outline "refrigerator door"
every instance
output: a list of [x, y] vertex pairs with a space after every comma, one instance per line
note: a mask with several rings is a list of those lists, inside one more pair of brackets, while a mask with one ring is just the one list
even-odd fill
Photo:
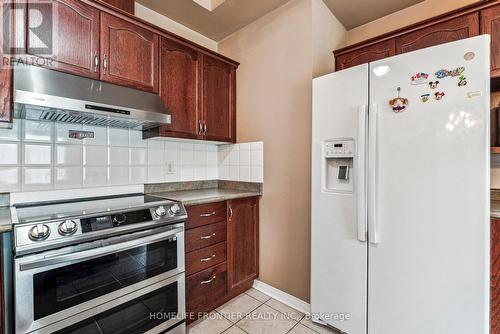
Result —
[[[489, 36], [480, 36], [377, 61], [370, 65], [370, 117], [369, 216], [369, 239], [368, 334], [404, 333], [409, 334], [452, 334], [488, 333], [489, 303], [489, 84]], [[407, 110], [395, 113], [388, 102], [398, 96], [397, 87], [401, 87], [400, 96], [409, 100]], [[417, 75], [413, 86], [411, 78], [418, 73], [430, 74], [425, 83], [425, 75]], [[436, 92], [445, 92], [440, 100]], [[430, 99], [424, 103], [426, 94], [430, 94]], [[460, 66], [465, 69], [459, 76]], [[435, 81], [440, 81], [434, 89]]]
[[311, 276], [311, 312], [318, 322], [322, 322], [348, 333], [366, 333], [366, 308], [367, 264], [365, 180], [366, 167], [364, 162], [366, 135], [368, 95], [368, 65], [363, 65], [343, 71], [327, 75], [313, 80], [312, 159], [312, 243]]

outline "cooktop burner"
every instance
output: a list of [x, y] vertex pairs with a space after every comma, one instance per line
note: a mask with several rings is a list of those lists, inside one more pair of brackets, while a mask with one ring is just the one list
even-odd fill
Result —
[[75, 199], [53, 202], [45, 202], [16, 205], [11, 208], [14, 226], [14, 237], [16, 254], [28, 253], [96, 240], [108, 238], [116, 235], [141, 231], [184, 222], [188, 216], [182, 203], [154, 196], [141, 194], [130, 194], [128, 195]]

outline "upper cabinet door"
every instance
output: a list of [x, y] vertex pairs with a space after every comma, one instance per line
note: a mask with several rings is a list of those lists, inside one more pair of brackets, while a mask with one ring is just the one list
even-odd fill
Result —
[[500, 4], [481, 11], [481, 34], [491, 34], [491, 77], [500, 77]]
[[159, 36], [153, 32], [126, 21], [103, 12], [101, 15], [101, 80], [138, 89], [155, 93], [158, 93], [158, 64]]
[[479, 35], [479, 13], [472, 13], [467, 15], [459, 17], [405, 34], [396, 38], [396, 50], [397, 54], [409, 52], [420, 49], [454, 41]]
[[[57, 28], [53, 31], [44, 31], [35, 33], [28, 33], [27, 40], [27, 53], [34, 56], [54, 59], [36, 63], [42, 66], [74, 74], [99, 79], [99, 11], [77, 0], [52, 0], [54, 24]], [[35, 26], [41, 12], [46, 17], [51, 7], [40, 3], [36, 0], [28, 0], [28, 26]], [[49, 46], [38, 36], [53, 33], [52, 51]], [[48, 29], [52, 30], [53, 26], [49, 25]]]
[[162, 38], [160, 52], [160, 96], [172, 117], [172, 123], [168, 125], [162, 126], [161, 132], [166, 135], [189, 138], [197, 138], [201, 131], [201, 127], [199, 111], [199, 104], [198, 91], [199, 93], [200, 59], [201, 55], [196, 51], [189, 47], [175, 42], [166, 38]]
[[228, 64], [212, 57], [204, 55], [203, 60], [203, 83], [202, 96], [204, 123], [204, 127], [203, 132], [206, 140], [222, 141], [227, 142], [235, 142], [235, 68]]
[[384, 41], [343, 54], [338, 55], [336, 58], [336, 69], [337, 71], [362, 64], [378, 60], [389, 57], [395, 55], [395, 39], [390, 39], [385, 41]]

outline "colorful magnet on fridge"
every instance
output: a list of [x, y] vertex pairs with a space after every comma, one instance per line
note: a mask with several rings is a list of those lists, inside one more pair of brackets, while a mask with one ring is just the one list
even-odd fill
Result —
[[458, 86], [460, 87], [468, 85], [467, 84], [466, 77], [463, 75], [462, 74], [459, 78]]
[[411, 77], [411, 84], [413, 85], [417, 85], [426, 83], [428, 79], [429, 75], [429, 74], [421, 72], [420, 72], [418, 73], [417, 73]]
[[390, 100], [389, 103], [393, 111], [393, 112], [398, 113], [402, 112], [406, 110], [409, 103], [409, 99], [400, 97], [400, 93], [401, 89], [399, 86], [397, 89], [398, 93], [398, 97]]
[[421, 101], [425, 103], [426, 102], [430, 99], [430, 94], [424, 94], [422, 95], [421, 96]]
[[437, 100], [441, 100], [445, 95], [445, 93], [441, 91], [439, 91], [434, 94], [435, 95], [435, 99]]
[[439, 83], [439, 81], [432, 81], [430, 82], [429, 83], [429, 87], [432, 89], [436, 89]]
[[459, 67], [455, 69], [450, 71], [450, 70], [443, 69], [439, 70], [435, 73], [435, 76], [439, 79], [446, 78], [444, 77], [450, 76], [454, 77], [459, 76], [465, 71], [465, 67]]

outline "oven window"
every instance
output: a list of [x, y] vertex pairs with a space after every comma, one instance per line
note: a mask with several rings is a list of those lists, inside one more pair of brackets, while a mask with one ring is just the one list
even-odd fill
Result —
[[82, 262], [40, 273], [33, 275], [34, 297], [34, 316], [36, 320], [103, 295], [177, 268], [177, 240], [166, 240], [160, 242], [143, 246]]
[[146, 332], [167, 321], [178, 314], [178, 283], [175, 282], [165, 287], [157, 290], [121, 305], [64, 329], [54, 333], [56, 334], [141, 334]]

